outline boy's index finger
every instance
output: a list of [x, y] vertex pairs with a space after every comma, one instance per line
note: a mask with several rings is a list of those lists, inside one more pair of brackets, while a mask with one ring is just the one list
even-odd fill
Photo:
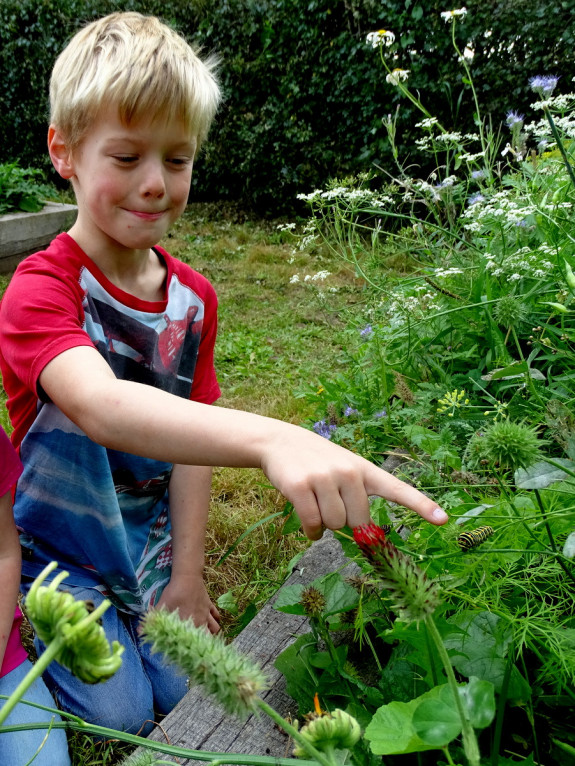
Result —
[[398, 479], [382, 469], [376, 469], [378, 473], [377, 480], [377, 488], [370, 482], [369, 494], [374, 494], [382, 497], [389, 501], [413, 510], [426, 520], [435, 525], [444, 525], [448, 520], [448, 515], [435, 501], [410, 485]]

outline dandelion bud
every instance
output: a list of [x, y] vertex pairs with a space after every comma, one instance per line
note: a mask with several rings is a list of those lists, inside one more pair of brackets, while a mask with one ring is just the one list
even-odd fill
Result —
[[385, 532], [374, 523], [354, 528], [354, 539], [364, 555], [371, 563], [383, 587], [388, 590], [392, 601], [392, 609], [400, 619], [409, 622], [418, 622], [434, 611], [439, 601], [439, 591], [436, 583], [428, 579], [424, 572], [418, 568], [410, 558], [385, 539]]
[[115, 640], [110, 647], [104, 631], [98, 621], [101, 615], [109, 607], [110, 602], [106, 600], [96, 610], [90, 611], [85, 601], [76, 601], [71, 593], [58, 590], [60, 583], [68, 576], [68, 572], [62, 572], [47, 586], [40, 585], [48, 574], [56, 568], [57, 563], [53, 562], [45, 568], [32, 585], [26, 599], [26, 612], [39, 638], [47, 645], [60, 644], [60, 649], [54, 659], [67, 668], [84, 683], [93, 684], [105, 681], [119, 669], [124, 648]]
[[312, 586], [309, 586], [302, 591], [301, 598], [301, 603], [306, 614], [311, 617], [316, 617], [322, 614], [326, 606], [326, 600], [324, 595], [316, 588]]
[[231, 645], [227, 645], [220, 639], [213, 635], [204, 627], [196, 627], [191, 619], [183, 620], [174, 612], [168, 612], [163, 609], [156, 609], [146, 614], [142, 622], [142, 633], [146, 642], [151, 643], [153, 652], [161, 652], [166, 660], [176, 665], [188, 676], [190, 685], [203, 685], [208, 693], [214, 695], [220, 704], [230, 713], [242, 717], [246, 716], [255, 709], [259, 692], [266, 687], [266, 679], [260, 668], [248, 658], [241, 655]]
[[[359, 724], [355, 718], [340, 709], [336, 709], [331, 713], [324, 714], [311, 720], [300, 730], [300, 734], [312, 745], [321, 752], [334, 749], [349, 749], [357, 743], [361, 735], [361, 730]], [[298, 745], [294, 749], [293, 754], [297, 757], [305, 757], [307, 753], [303, 747]]]

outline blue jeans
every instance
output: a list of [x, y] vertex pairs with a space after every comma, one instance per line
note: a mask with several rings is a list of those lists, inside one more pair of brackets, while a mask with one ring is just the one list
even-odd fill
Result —
[[[9, 733], [0, 733], [0, 763], [4, 766], [24, 766], [31, 760], [31, 766], [70, 766], [66, 736], [64, 729], [43, 730], [33, 730]], [[60, 717], [46, 711], [27, 705], [19, 703], [9, 715], [4, 726], [37, 722], [50, 722], [53, 718], [60, 722]], [[0, 679], [0, 694], [11, 695], [33, 665], [26, 661]], [[26, 700], [54, 708], [55, 704], [42, 679], [38, 678], [23, 696]], [[5, 703], [0, 700], [0, 707]]]
[[[117, 640], [124, 648], [121, 667], [114, 676], [103, 683], [93, 685], [85, 684], [56, 662], [51, 663], [44, 674], [44, 678], [49, 688], [63, 710], [77, 715], [87, 722], [110, 728], [146, 736], [153, 728], [156, 715], [167, 715], [187, 692], [186, 678], [182, 676], [174, 666], [166, 664], [159, 653], [151, 654], [150, 645], [142, 642], [137, 631], [139, 618], [125, 614], [110, 606], [101, 619], [108, 641]], [[61, 586], [79, 600], [91, 600], [96, 608], [105, 598], [96, 589], [66, 584]], [[36, 636], [35, 642], [37, 653], [41, 654], [45, 647]]]

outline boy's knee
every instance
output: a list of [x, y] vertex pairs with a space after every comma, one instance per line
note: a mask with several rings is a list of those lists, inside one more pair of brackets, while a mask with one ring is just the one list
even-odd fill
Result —
[[151, 691], [138, 693], [134, 691], [121, 693], [119, 689], [107, 690], [106, 683], [92, 686], [82, 684], [75, 688], [54, 688], [54, 694], [62, 709], [78, 716], [88, 723], [107, 728], [145, 736], [152, 730], [154, 715]]

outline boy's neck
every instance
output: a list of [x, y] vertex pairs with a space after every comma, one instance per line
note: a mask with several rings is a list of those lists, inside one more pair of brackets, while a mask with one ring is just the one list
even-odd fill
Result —
[[165, 288], [167, 269], [163, 260], [153, 249], [139, 250], [127, 250], [121, 253], [117, 253], [114, 248], [96, 250], [83, 240], [82, 234], [74, 226], [67, 232], [95, 264], [111, 283], [123, 291], [141, 300], [153, 302], [165, 300]]

